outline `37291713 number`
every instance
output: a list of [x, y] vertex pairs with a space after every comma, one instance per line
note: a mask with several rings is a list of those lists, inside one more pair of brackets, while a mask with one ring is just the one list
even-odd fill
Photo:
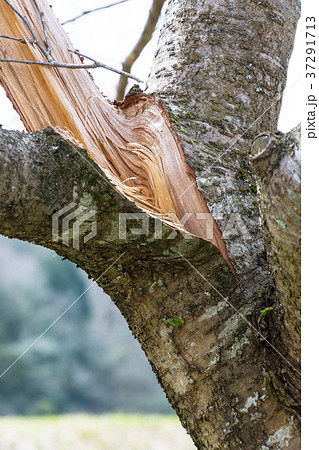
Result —
[[[315, 78], [315, 52], [316, 54], [315, 47], [315, 34], [309, 33], [311, 32], [306, 31], [306, 39], [313, 38], [313, 40], [306, 41], [307, 48], [306, 49], [306, 78]], [[311, 16], [312, 17], [306, 17], [306, 30], [311, 29], [315, 30], [315, 21], [316, 21], [315, 17]], [[313, 63], [313, 65], [310, 64]], [[310, 55], [312, 56], [307, 56]]]

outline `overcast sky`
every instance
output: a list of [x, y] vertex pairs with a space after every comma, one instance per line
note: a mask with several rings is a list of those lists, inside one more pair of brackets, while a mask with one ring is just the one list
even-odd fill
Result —
[[[75, 47], [85, 54], [116, 68], [121, 69], [121, 64], [137, 41], [147, 19], [152, 0], [130, 0], [122, 4], [95, 13], [89, 14], [72, 23], [64, 25]], [[287, 83], [279, 125], [280, 131], [288, 131], [300, 122], [301, 100], [300, 39], [298, 33], [294, 50], [290, 65]], [[86, 10], [113, 3], [116, 0], [50, 0], [56, 16], [63, 22], [77, 15]], [[149, 73], [158, 38], [160, 25], [152, 40], [144, 50], [141, 57], [133, 67], [132, 72], [141, 79], [146, 80]], [[23, 129], [23, 125], [0, 87], [0, 123], [6, 129]], [[100, 90], [112, 100], [114, 99], [118, 80], [118, 75], [103, 69], [95, 69], [92, 73]]]

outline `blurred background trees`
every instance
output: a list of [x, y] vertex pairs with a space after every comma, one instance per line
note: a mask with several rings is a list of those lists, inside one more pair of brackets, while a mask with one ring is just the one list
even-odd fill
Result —
[[[83, 411], [97, 413], [112, 411], [168, 413], [172, 411], [148, 363], [137, 342], [133, 340], [125, 321], [107, 296], [97, 286], [93, 287], [0, 379], [0, 415], [18, 415], [56, 414]], [[91, 283], [84, 272], [68, 261], [64, 261], [52, 251], [20, 241], [0, 237], [1, 254], [0, 265], [0, 367], [1, 373], [78, 297], [84, 292]]]

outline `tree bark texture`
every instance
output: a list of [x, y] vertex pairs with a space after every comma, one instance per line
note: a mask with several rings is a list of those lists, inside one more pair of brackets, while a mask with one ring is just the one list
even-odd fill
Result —
[[[301, 284], [300, 273], [301, 261], [300, 254], [301, 250], [300, 233], [301, 228], [300, 217], [301, 192], [300, 187], [301, 176], [300, 157], [300, 125], [287, 134], [280, 133], [272, 134], [267, 133], [257, 138], [252, 145], [252, 160], [259, 186], [260, 202], [263, 230], [269, 263], [275, 283], [277, 291], [276, 299], [274, 305], [278, 312], [277, 329], [277, 348], [284, 349], [290, 360], [300, 367], [300, 362]], [[293, 377], [288, 384], [292, 383], [288, 389], [292, 405], [296, 408], [301, 399], [298, 393], [300, 388], [299, 381]], [[276, 391], [281, 395], [282, 386]], [[287, 381], [287, 373], [283, 374], [283, 378]], [[285, 396], [287, 393], [287, 389], [283, 389]]]
[[[114, 300], [146, 354], [167, 396], [196, 445], [200, 449], [248, 449], [299, 448], [299, 346], [290, 342], [299, 340], [298, 290], [292, 280], [298, 276], [299, 245], [282, 245], [282, 236], [297, 236], [299, 197], [298, 161], [299, 141], [296, 132], [283, 136], [275, 133], [282, 94], [299, 11], [299, 3], [292, 1], [220, 1], [170, 0], [147, 90], [161, 99], [167, 108], [191, 166], [195, 171], [198, 186], [225, 237], [228, 253], [236, 270], [237, 278], [217, 248], [200, 238], [187, 239], [179, 232], [172, 238], [172, 230], [163, 224], [163, 239], [156, 239], [155, 222], [151, 221], [151, 233], [147, 236], [130, 234], [126, 240], [119, 239], [119, 213], [142, 212], [107, 182], [105, 175], [87, 156], [83, 149], [77, 149], [51, 129], [29, 134], [1, 131], [0, 144], [1, 233], [51, 248], [82, 267]], [[52, 215], [73, 201], [93, 205], [97, 220], [97, 235], [78, 249], [52, 241]], [[289, 203], [278, 201], [282, 192], [286, 193]], [[171, 318], [184, 320], [177, 327], [172, 324]], [[274, 136], [261, 142], [261, 132]], [[270, 312], [261, 319], [261, 314], [267, 307]]]
[[[265, 231], [267, 221], [261, 224], [260, 207], [264, 209], [267, 186], [261, 182], [250, 154], [252, 141], [263, 132], [271, 133], [276, 131], [281, 103], [300, 5], [298, 1], [274, 2], [219, 1], [215, 2], [170, 1], [168, 5], [166, 16], [148, 85], [148, 93], [156, 93], [172, 113], [173, 121], [188, 158], [188, 162], [195, 170], [199, 188], [207, 200], [210, 209], [226, 239], [228, 253], [233, 262], [241, 282], [246, 299], [259, 311], [274, 307], [269, 318], [271, 322], [263, 332], [297, 369], [300, 364], [300, 288], [300, 251], [298, 243], [289, 247], [289, 258], [284, 264], [281, 256], [281, 272], [285, 274], [285, 280], [280, 282], [276, 273], [279, 264], [272, 256], [274, 252], [274, 242]], [[271, 383], [285, 404], [299, 410], [299, 374], [288, 365], [281, 366], [283, 360], [266, 352], [265, 356], [270, 372], [276, 373], [275, 380]], [[293, 234], [293, 241], [301, 224], [293, 221], [286, 214], [297, 216], [300, 212], [300, 197], [296, 186], [300, 180], [300, 168], [295, 161], [296, 156], [288, 152], [280, 165], [280, 175], [285, 165], [289, 167], [285, 172], [292, 172], [281, 178], [281, 193], [290, 187], [290, 178], [294, 179], [294, 204], [290, 198], [290, 209], [283, 208], [281, 215], [288, 233]], [[279, 196], [277, 169], [277, 194], [273, 188], [271, 202], [275, 203]], [[282, 198], [276, 208], [280, 211], [286, 196]], [[260, 326], [264, 327], [259, 315], [254, 318]], [[289, 302], [280, 297], [284, 289]], [[286, 236], [280, 234], [281, 245]], [[288, 263], [290, 271], [284, 269]], [[269, 166], [266, 173], [271, 173]], [[292, 284], [298, 288], [291, 289]], [[259, 203], [258, 189], [261, 199]]]

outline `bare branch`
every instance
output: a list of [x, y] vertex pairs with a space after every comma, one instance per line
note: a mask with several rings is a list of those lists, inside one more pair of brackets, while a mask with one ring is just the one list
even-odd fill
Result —
[[51, 55], [51, 50], [49, 38], [46, 25], [44, 14], [40, 9], [38, 5], [36, 0], [32, 0], [35, 5], [41, 19], [42, 26], [44, 34], [45, 48], [46, 48], [45, 53], [45, 55], [50, 63], [51, 61], [52, 63], [53, 59]]
[[[118, 74], [122, 77], [128, 77], [142, 83], [143, 81], [137, 77], [126, 72], [111, 67], [77, 51], [69, 50], [71, 52], [79, 56], [90, 60], [93, 64], [76, 64], [59, 62], [54, 59], [51, 54], [51, 47], [44, 14], [39, 7], [36, 0], [32, 0], [40, 16], [44, 35], [45, 49], [37, 38], [27, 18], [20, 13], [10, 2], [9, 0], [4, 0], [8, 5], [23, 21], [27, 26], [34, 39], [27, 41], [38, 46], [43, 55], [48, 61], [38, 61], [24, 60], [9, 58], [0, 58], [0, 62], [14, 63], [45, 66], [72, 69], [88, 69], [103, 68], [109, 70]], [[18, 41], [24, 44], [28, 43], [25, 39], [13, 37], [5, 35], [0, 35], [1, 37]], [[125, 2], [129, 0], [121, 0]]]
[[41, 11], [40, 15], [43, 27], [44, 34], [45, 38], [45, 43], [48, 55], [52, 58], [51, 53], [51, 49], [49, 37], [47, 30], [46, 24], [43, 11], [42, 13]]
[[[42, 61], [18, 60], [14, 59], [0, 58], [0, 62], [15, 63], [23, 64], [36, 65], [52, 67], [56, 67], [70, 69], [88, 69], [103, 68], [114, 72], [119, 74], [123, 76], [129, 77], [139, 82], [144, 82], [133, 75], [111, 67], [97, 61], [95, 61], [91, 58], [88, 58], [94, 62], [91, 64], [78, 64], [62, 63], [53, 60], [49, 62]], [[78, 55], [82, 56], [81, 54], [77, 53]]]
[[124, 77], [128, 77], [133, 79], [139, 82], [143, 83], [143, 80], [142, 80], [135, 76], [130, 74], [130, 73], [116, 69], [104, 64], [104, 63], [97, 61], [91, 57], [88, 56], [81, 53], [76, 50], [68, 50], [75, 54], [79, 56], [90, 60], [94, 62], [95, 65], [96, 63], [96, 67], [101, 67], [119, 74]]
[[31, 40], [26, 40], [23, 38], [12, 37], [10, 36], [0, 34], [0, 38], [10, 39], [13, 40], [18, 41], [23, 44], [27, 44], [27, 42], [32, 43], [30, 44], [34, 44], [36, 43], [35, 41], [30, 39]]
[[[151, 39], [156, 26], [160, 16], [163, 5], [165, 2], [165, 0], [153, 0], [149, 15], [143, 31], [138, 41], [135, 46], [122, 65], [122, 69], [126, 72], [130, 72], [133, 65], [138, 58], [145, 47]], [[125, 91], [127, 84], [127, 78], [121, 76], [118, 86], [117, 91], [117, 100], [122, 100], [124, 96]]]
[[[44, 48], [36, 36], [26, 16], [24, 16], [11, 4], [9, 0], [4, 0], [8, 5], [22, 20], [25, 23], [33, 38], [34, 42], [38, 47], [45, 56], [47, 53], [46, 49]], [[38, 6], [37, 7], [39, 10]]]
[[83, 12], [79, 15], [62, 23], [62, 25], [73, 22], [78, 19], [90, 13], [91, 13], [105, 9], [107, 9], [113, 6], [119, 5], [120, 4], [126, 2], [130, 0], [120, 0], [120, 1], [104, 6], [96, 8], [91, 10], [87, 10]]

